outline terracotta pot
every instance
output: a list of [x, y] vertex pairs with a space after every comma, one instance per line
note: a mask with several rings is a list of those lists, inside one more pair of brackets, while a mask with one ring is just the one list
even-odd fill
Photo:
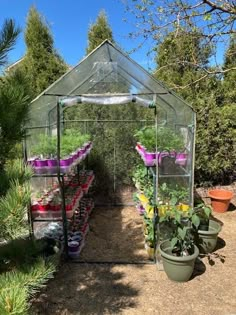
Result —
[[230, 203], [231, 198], [233, 197], [233, 193], [230, 191], [225, 190], [221, 189], [213, 189], [215, 190], [210, 190], [208, 191], [208, 195], [211, 199], [211, 204], [214, 211], [222, 213], [227, 211]]

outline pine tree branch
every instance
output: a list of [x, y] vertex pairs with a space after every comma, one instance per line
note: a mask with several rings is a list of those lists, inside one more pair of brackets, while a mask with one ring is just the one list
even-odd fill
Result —
[[7, 55], [8, 53], [13, 47], [20, 32], [20, 28], [19, 28], [15, 26], [15, 22], [11, 19], [6, 19], [0, 32], [0, 67], [4, 65], [6, 65], [5, 64], [7, 60]]

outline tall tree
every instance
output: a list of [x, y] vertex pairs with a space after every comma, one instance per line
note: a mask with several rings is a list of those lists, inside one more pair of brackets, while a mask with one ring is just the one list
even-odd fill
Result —
[[[203, 37], [199, 31], [196, 31], [197, 36], [192, 36], [192, 34], [182, 28], [177, 35], [174, 31], [167, 35], [163, 41], [157, 46], [156, 61], [157, 65], [157, 69], [154, 75], [157, 79], [163, 80], [169, 87], [179, 91], [178, 92], [185, 98], [191, 94], [192, 96], [197, 94], [204, 85], [204, 83], [201, 83], [201, 79], [205, 74], [201, 68], [209, 69], [209, 59], [211, 56], [213, 51], [213, 47], [207, 45]], [[193, 67], [192, 65], [196, 64], [199, 66]], [[188, 87], [188, 90], [183, 88]]]
[[[234, 168], [234, 160], [236, 155], [235, 134], [233, 119], [229, 114], [229, 110], [224, 104], [222, 93], [221, 80], [215, 76], [211, 77], [206, 76], [204, 81], [200, 80], [203, 74], [203, 68], [209, 68], [209, 59], [211, 55], [211, 51], [200, 36], [192, 38], [191, 34], [185, 33], [185, 36], [176, 36], [175, 33], [170, 33], [158, 47], [156, 59], [157, 63], [157, 70], [155, 74], [158, 79], [162, 80], [181, 94], [193, 106], [197, 113], [196, 147], [195, 166], [195, 179], [196, 183], [200, 184], [204, 182], [217, 183], [225, 183], [231, 181]], [[188, 66], [195, 60], [201, 66], [195, 67]], [[181, 65], [177, 60], [185, 60], [185, 66]], [[187, 86], [187, 89], [178, 89], [180, 86]], [[191, 86], [191, 82], [196, 83]]]
[[[6, 160], [8, 159], [11, 152], [17, 142], [21, 141], [24, 134], [24, 124], [27, 117], [29, 98], [29, 90], [28, 85], [24, 77], [20, 71], [14, 71], [14, 72], [3, 75], [0, 82], [0, 148], [1, 146], [0, 155], [0, 170], [3, 171]], [[13, 47], [20, 31], [15, 25], [14, 20], [6, 20], [0, 32], [0, 64], [2, 67], [6, 65], [7, 59], [7, 54]]]
[[112, 42], [114, 42], [112, 29], [111, 28], [108, 22], [107, 16], [105, 11], [103, 9], [99, 14], [95, 23], [91, 24], [89, 28], [88, 35], [88, 46], [86, 50], [87, 55], [88, 54], [98, 46], [105, 40], [107, 39], [111, 41]]
[[[223, 83], [224, 90], [225, 102], [228, 104], [234, 104], [235, 107], [236, 105], [236, 92], [235, 88], [236, 76], [236, 69], [233, 71], [225, 73]], [[236, 68], [236, 35], [232, 36], [231, 35], [230, 43], [228, 49], [226, 50], [224, 63], [224, 67], [225, 69], [230, 68]]]
[[22, 66], [24, 68], [31, 83], [34, 96], [39, 94], [62, 75], [66, 72], [67, 68], [68, 68], [65, 63], [59, 55], [54, 47], [54, 42], [53, 37], [49, 28], [43, 18], [36, 9], [35, 7], [31, 7], [27, 19], [27, 24], [25, 32], [25, 39], [27, 50], [25, 58], [23, 59]]
[[11, 19], [6, 19], [0, 31], [0, 67], [4, 67], [6, 65], [7, 61], [7, 55], [8, 53], [13, 47], [20, 32], [20, 30], [19, 28], [15, 26], [15, 22]]
[[[234, 0], [201, 0], [196, 2], [191, 0], [186, 0], [182, 1], [176, 0], [171, 1], [167, 0], [160, 1], [144, 0], [137, 1], [135, 0], [125, 0], [126, 12], [133, 14], [136, 18], [136, 31], [130, 33], [131, 37], [141, 37], [145, 40], [150, 39], [156, 41], [162, 41], [165, 36], [174, 30], [177, 37], [182, 28], [187, 29], [190, 34], [194, 37], [198, 36], [196, 29], [201, 30], [201, 34], [209, 45], [216, 45], [220, 42], [224, 42], [225, 45], [228, 42], [229, 34], [235, 34], [236, 6]], [[201, 66], [204, 71], [201, 79], [205, 79], [205, 74], [220, 73], [225, 73], [229, 71], [235, 70], [235, 67], [228, 66], [227, 68], [223, 68], [218, 63], [214, 69], [206, 68], [195, 60], [192, 64], [193, 69]]]

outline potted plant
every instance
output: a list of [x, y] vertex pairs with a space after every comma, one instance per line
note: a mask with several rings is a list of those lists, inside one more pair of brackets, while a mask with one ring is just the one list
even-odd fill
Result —
[[143, 192], [144, 189], [147, 182], [148, 181], [150, 181], [149, 177], [147, 176], [147, 172], [146, 168], [142, 165], [138, 165], [134, 170], [132, 176], [132, 180], [135, 186], [139, 192]]
[[168, 278], [174, 281], [180, 282], [184, 282], [189, 280], [193, 272], [195, 261], [198, 256], [199, 252], [198, 247], [194, 243], [194, 237], [193, 232], [192, 223], [197, 215], [192, 212], [184, 213], [179, 210], [176, 206], [171, 206], [166, 212], [160, 219], [160, 222], [165, 222], [171, 225], [171, 234], [169, 238], [160, 243], [159, 248], [163, 262], [163, 266]]
[[194, 208], [194, 211], [197, 216], [197, 218], [194, 223], [195, 231], [195, 242], [198, 247], [200, 251], [200, 252], [205, 254], [213, 252], [216, 246], [217, 242], [218, 235], [221, 230], [221, 226], [220, 223], [214, 220], [210, 219], [211, 212], [211, 208], [204, 205], [204, 204], [200, 204]]
[[145, 213], [144, 216], [144, 228], [145, 244], [145, 248], [147, 252], [148, 256], [148, 257], [150, 260], [154, 260], [154, 244], [155, 240], [154, 229], [153, 219], [149, 218]]
[[[158, 164], [162, 166], [164, 173], [164, 160], [173, 160], [175, 165], [175, 161], [177, 154], [177, 152], [182, 153], [184, 150], [184, 143], [183, 138], [180, 133], [176, 132], [171, 129], [167, 127], [158, 127], [156, 130], [156, 126], [145, 126], [134, 135], [140, 143], [137, 147], [138, 153], [139, 151], [144, 160], [146, 166], [152, 166], [156, 163], [156, 159], [158, 160]], [[140, 149], [144, 147], [145, 148], [144, 152]]]

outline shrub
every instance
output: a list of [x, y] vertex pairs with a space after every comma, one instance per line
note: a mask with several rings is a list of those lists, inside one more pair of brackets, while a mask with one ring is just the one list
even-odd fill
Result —
[[235, 172], [236, 148], [236, 125], [234, 117], [236, 117], [236, 105], [224, 106], [221, 107], [217, 106], [213, 98], [208, 98], [207, 102], [199, 100], [199, 104], [197, 110], [197, 123], [196, 146], [195, 176], [195, 180], [198, 185], [205, 184], [226, 184], [231, 182], [234, 180]]

